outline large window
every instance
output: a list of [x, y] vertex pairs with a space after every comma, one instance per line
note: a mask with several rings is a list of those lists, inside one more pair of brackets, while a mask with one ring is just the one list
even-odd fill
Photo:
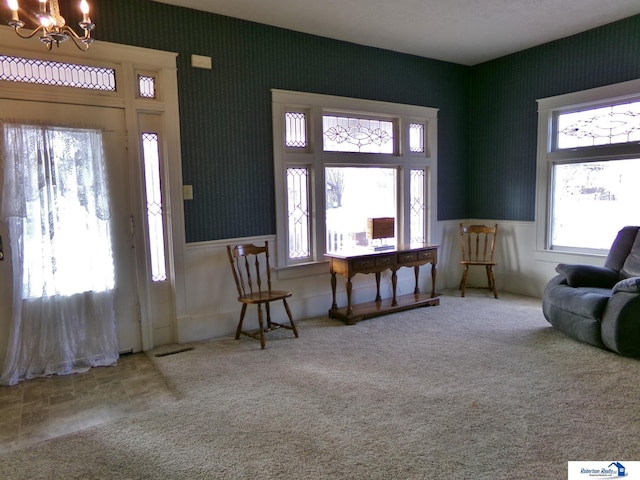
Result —
[[[365, 248], [373, 249], [429, 242], [433, 228], [430, 213], [435, 209], [436, 132], [437, 109], [304, 93], [273, 90], [275, 188], [277, 197], [278, 266], [288, 266], [322, 261], [325, 253]], [[384, 236], [372, 235], [371, 220], [375, 219], [392, 219], [393, 230], [385, 230]]]
[[[640, 190], [637, 185], [640, 174], [640, 82], [634, 81], [587, 91], [540, 100], [539, 121], [539, 147], [538, 162], [540, 187], [546, 186], [546, 195], [540, 195], [538, 205], [539, 233], [539, 247], [551, 250], [602, 253], [607, 251], [620, 227], [631, 224], [640, 224], [640, 214], [636, 206], [640, 203]], [[540, 220], [545, 218], [544, 230]]]

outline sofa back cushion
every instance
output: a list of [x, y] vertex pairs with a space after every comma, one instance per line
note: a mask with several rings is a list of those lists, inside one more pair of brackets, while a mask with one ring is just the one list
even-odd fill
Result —
[[635, 277], [640, 276], [640, 235], [637, 235], [635, 241], [631, 250], [624, 263], [620, 273], [621, 277], [624, 278]]
[[[636, 276], [640, 276], [640, 244], [638, 239], [640, 227], [636, 226], [626, 226], [619, 231], [612, 245], [604, 266], [608, 268], [622, 273], [624, 267], [629, 268], [629, 273], [621, 275], [625, 277]], [[627, 266], [627, 260], [633, 250], [634, 255], [634, 259], [629, 260], [629, 264]], [[631, 272], [638, 272], [634, 274]]]

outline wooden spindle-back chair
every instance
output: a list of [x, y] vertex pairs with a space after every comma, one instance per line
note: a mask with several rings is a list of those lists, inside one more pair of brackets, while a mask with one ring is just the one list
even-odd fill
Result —
[[488, 288], [493, 294], [495, 298], [498, 298], [493, 269], [496, 264], [494, 260], [494, 253], [498, 228], [497, 223], [492, 227], [484, 225], [476, 225], [464, 226], [461, 222], [459, 230], [461, 242], [461, 263], [464, 268], [459, 288], [461, 292], [461, 296], [464, 298], [469, 266], [485, 266], [488, 283]]
[[[291, 329], [297, 339], [299, 335], [286, 299], [291, 296], [292, 292], [272, 289], [268, 242], [266, 240], [264, 246], [257, 246], [253, 244], [247, 244], [231, 246], [227, 244], [227, 250], [238, 294], [237, 300], [242, 303], [240, 318], [236, 332], [235, 339], [239, 339], [241, 333], [260, 340], [261, 348], [265, 349], [265, 332], [271, 331], [281, 327]], [[248, 304], [257, 304], [259, 329], [255, 331], [243, 331], [242, 328]], [[282, 300], [287, 315], [289, 319], [289, 326], [271, 321], [270, 302]], [[266, 329], [264, 324], [262, 308], [263, 303], [266, 311]], [[262, 280], [266, 277], [266, 285]]]

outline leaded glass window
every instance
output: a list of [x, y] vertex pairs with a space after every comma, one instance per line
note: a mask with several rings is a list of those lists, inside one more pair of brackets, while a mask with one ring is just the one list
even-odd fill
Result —
[[155, 99], [156, 97], [156, 81], [155, 77], [147, 75], [138, 75], [138, 93], [140, 98]]
[[[605, 255], [622, 226], [640, 223], [640, 215], [636, 207], [640, 201], [640, 191], [637, 187], [637, 179], [640, 175], [640, 85], [637, 81], [603, 87], [539, 100], [539, 144], [538, 161], [539, 183], [547, 192], [538, 203], [538, 216], [546, 221], [538, 227], [538, 247], [544, 249]], [[596, 219], [598, 227], [596, 231], [592, 228]]]
[[0, 55], [0, 80], [54, 86], [60, 86], [116, 92], [115, 69], [76, 64], [11, 56]]
[[426, 173], [424, 169], [412, 169], [410, 173], [410, 220], [411, 224], [410, 235], [410, 239], [411, 243], [425, 243], [426, 206], [426, 197], [425, 193], [426, 180], [425, 182]]
[[291, 148], [306, 148], [308, 144], [307, 133], [307, 118], [305, 112], [285, 112], [285, 146]]
[[289, 243], [288, 252], [289, 258], [294, 259], [308, 258], [311, 253], [309, 226], [309, 219], [310, 215], [309, 206], [309, 172], [307, 168], [287, 168], [288, 213], [288, 219]]
[[640, 101], [619, 104], [559, 114], [557, 120], [556, 149], [564, 149], [636, 142], [640, 141]]
[[145, 172], [147, 225], [149, 233], [149, 241], [151, 264], [151, 275], [154, 282], [166, 280], [166, 266], [164, 236], [164, 225], [160, 170], [159, 143], [158, 134], [149, 132], [142, 134], [142, 141]]
[[425, 125], [421, 123], [411, 123], [409, 126], [409, 135], [410, 151], [413, 153], [425, 153]]
[[323, 115], [323, 123], [324, 151], [364, 153], [379, 153], [390, 154], [394, 153], [394, 130], [392, 121], [331, 115]]
[[[357, 249], [367, 249], [429, 242], [433, 231], [429, 214], [434, 198], [427, 197], [436, 189], [426, 188], [436, 175], [437, 109], [407, 105], [288, 91], [273, 90], [274, 138], [274, 155], [277, 233], [277, 263], [279, 267], [299, 266], [326, 261], [325, 253]], [[374, 218], [393, 218], [395, 222], [394, 235], [383, 240], [369, 234], [369, 220]]]

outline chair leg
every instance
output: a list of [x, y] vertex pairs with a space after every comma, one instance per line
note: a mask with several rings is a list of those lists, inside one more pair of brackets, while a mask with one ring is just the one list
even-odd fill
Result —
[[237, 340], [240, 338], [243, 322], [246, 312], [247, 308], [247, 304], [243, 302], [242, 306], [240, 318], [237, 328], [235, 338]]
[[492, 266], [488, 267], [488, 272], [490, 280], [490, 287], [494, 295], [494, 298], [498, 298], [497, 288], [496, 287], [494, 274]]
[[461, 297], [464, 297], [465, 295], [466, 282], [467, 280], [469, 266], [465, 265], [462, 278], [460, 283]]
[[266, 301], [265, 305], [267, 321], [267, 331], [270, 331], [272, 328], [272, 323], [270, 311], [270, 303]]
[[299, 336], [297, 328], [295, 324], [289, 307], [287, 301], [283, 298], [284, 307], [289, 319], [292, 331], [293, 331], [296, 338], [300, 337]]
[[261, 346], [261, 350], [265, 348], [265, 344], [264, 325], [263, 319], [262, 304], [258, 302], [258, 314], [259, 330], [259, 334]]
[[491, 275], [491, 267], [487, 265], [488, 266], [485, 266], [486, 273], [489, 291], [493, 292], [492, 278]]

